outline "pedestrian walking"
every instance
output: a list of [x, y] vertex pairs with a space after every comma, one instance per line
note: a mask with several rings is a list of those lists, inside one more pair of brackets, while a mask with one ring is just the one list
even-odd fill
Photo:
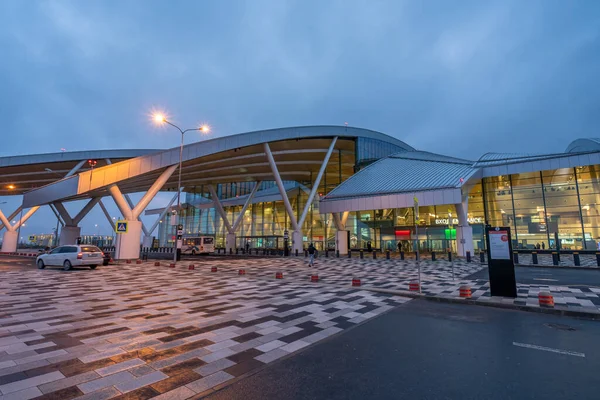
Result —
[[316, 251], [316, 249], [313, 244], [311, 242], [308, 248], [309, 258], [309, 264], [311, 267], [314, 266], [314, 259]]

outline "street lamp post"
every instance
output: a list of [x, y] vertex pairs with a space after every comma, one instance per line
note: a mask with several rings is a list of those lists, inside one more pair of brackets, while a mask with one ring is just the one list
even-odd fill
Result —
[[[154, 114], [154, 118], [155, 122], [160, 123], [165, 123], [177, 129], [181, 134], [181, 140], [179, 152], [178, 182], [177, 189], [177, 216], [181, 208], [181, 188], [182, 166], [182, 159], [184, 143], [184, 136], [186, 132], [193, 131], [208, 132], [210, 128], [206, 125], [203, 125], [198, 128], [192, 128], [183, 130], [179, 127], [171, 122], [167, 120], [166, 116], [159, 114]], [[180, 258], [180, 251], [181, 253], [180, 243], [178, 237], [180, 235], [176, 235], [176, 238], [174, 254], [174, 262], [176, 263]]]

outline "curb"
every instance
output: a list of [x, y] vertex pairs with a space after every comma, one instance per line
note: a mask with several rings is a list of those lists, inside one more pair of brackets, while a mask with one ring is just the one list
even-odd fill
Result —
[[547, 308], [527, 306], [478, 300], [453, 298], [429, 295], [418, 294], [405, 291], [364, 287], [361, 289], [377, 292], [397, 295], [411, 298], [444, 303], [473, 305], [523, 311], [565, 316], [595, 320], [600, 320], [600, 312], [597, 313], [585, 311], [581, 311], [567, 310], [559, 308]]
[[591, 267], [573, 266], [559, 266], [550, 265], [530, 264], [516, 264], [514, 265], [519, 267], [540, 268], [554, 269], [575, 270], [600, 270], [600, 267], [596, 266]]

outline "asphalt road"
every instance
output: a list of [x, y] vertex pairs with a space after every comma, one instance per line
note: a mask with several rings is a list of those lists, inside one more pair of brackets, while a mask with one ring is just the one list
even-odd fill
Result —
[[[297, 355], [273, 363], [254, 375], [245, 378], [207, 397], [212, 400], [253, 399], [499, 399], [597, 399], [600, 392], [598, 373], [600, 366], [600, 322], [516, 311], [414, 300], [378, 318], [309, 348]], [[566, 324], [558, 329], [545, 324]], [[552, 350], [527, 347], [531, 345], [543, 346]], [[559, 351], [577, 352], [582, 354], [566, 354]]]
[[[600, 287], [600, 269], [592, 269], [588, 270], [578, 269], [554, 268], [530, 267], [515, 267], [516, 279], [518, 283], [529, 284], [556, 285], [564, 286], [569, 285], [578, 285], [595, 286]], [[467, 277], [470, 279], [489, 279], [487, 267], [482, 270]]]

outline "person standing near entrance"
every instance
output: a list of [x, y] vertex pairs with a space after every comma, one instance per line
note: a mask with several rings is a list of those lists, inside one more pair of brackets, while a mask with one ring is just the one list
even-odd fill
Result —
[[308, 248], [309, 260], [309, 264], [311, 267], [314, 266], [314, 258], [316, 250], [316, 249], [313, 244], [311, 242]]
[[249, 240], [248, 242], [247, 240], [245, 247], [246, 253], [249, 254], [250, 246]]

